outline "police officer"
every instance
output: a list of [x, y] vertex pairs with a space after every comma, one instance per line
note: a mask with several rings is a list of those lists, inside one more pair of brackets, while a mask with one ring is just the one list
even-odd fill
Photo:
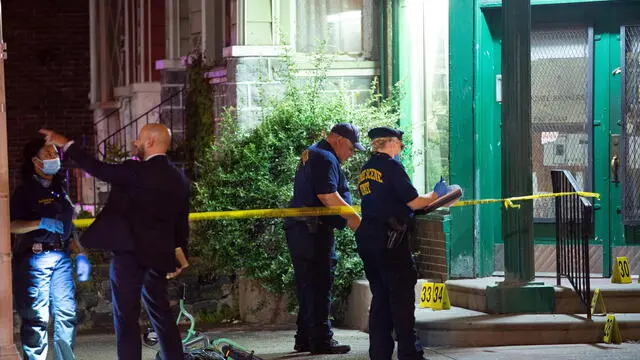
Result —
[[17, 243], [14, 247], [14, 274], [16, 305], [22, 320], [21, 331], [21, 339], [24, 360], [47, 359], [48, 341], [47, 331], [51, 312], [54, 317], [54, 325], [55, 359], [63, 359], [62, 351], [73, 348], [75, 340], [76, 315], [75, 288], [72, 276], [72, 260], [70, 256], [71, 248], [79, 253], [76, 257], [77, 272], [79, 281], [89, 280], [90, 264], [79, 243], [72, 239], [72, 222], [74, 207], [65, 190], [64, 178], [58, 173], [60, 166], [60, 159], [54, 145], [46, 145], [42, 137], [30, 141], [23, 150], [22, 185], [17, 188], [11, 198], [11, 233], [19, 234]]
[[[294, 350], [304, 352], [309, 351], [313, 354], [338, 354], [350, 352], [350, 346], [334, 341], [329, 318], [331, 290], [335, 268], [337, 262], [334, 239], [334, 229], [343, 229], [347, 224], [354, 232], [360, 224], [360, 217], [354, 212], [340, 216], [327, 216], [290, 218], [285, 221], [286, 238], [293, 262], [297, 296], [299, 308]], [[307, 148], [302, 155], [296, 171], [294, 183], [294, 193], [289, 207], [347, 206], [351, 205], [351, 197], [346, 178], [340, 165], [354, 154], [355, 149], [364, 150], [359, 141], [359, 133], [356, 126], [346, 123], [341, 123], [334, 126], [327, 138]]]
[[[356, 233], [358, 252], [363, 261], [366, 275], [373, 295], [369, 316], [370, 358], [374, 360], [390, 360], [394, 349], [394, 340], [391, 333], [394, 329], [398, 343], [398, 360], [423, 359], [423, 350], [417, 339], [414, 329], [415, 319], [415, 303], [414, 288], [417, 281], [417, 274], [414, 262], [409, 246], [409, 237], [415, 210], [422, 209], [437, 201], [440, 196], [435, 191], [420, 196], [410, 180], [403, 166], [397, 158], [404, 146], [402, 142], [403, 131], [380, 126], [369, 131], [368, 135], [372, 140], [373, 155], [363, 167], [358, 179], [358, 189], [362, 197], [362, 222]], [[439, 193], [443, 197], [447, 196], [447, 186]]]

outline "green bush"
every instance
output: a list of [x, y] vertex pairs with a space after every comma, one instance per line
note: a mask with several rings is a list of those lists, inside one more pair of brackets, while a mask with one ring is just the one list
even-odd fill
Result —
[[[218, 211], [248, 209], [285, 208], [291, 198], [294, 173], [300, 156], [304, 149], [325, 136], [332, 125], [341, 122], [353, 123], [361, 129], [361, 141], [368, 143], [367, 132], [370, 128], [385, 125], [393, 126], [398, 123], [398, 99], [397, 92], [388, 100], [377, 94], [377, 81], [372, 83], [369, 101], [363, 104], [355, 104], [345, 92], [330, 94], [324, 91], [330, 59], [320, 54], [315, 56], [313, 75], [302, 79], [290, 55], [284, 55], [281, 77], [283, 90], [278, 98], [266, 98], [262, 91], [261, 105], [265, 110], [260, 123], [254, 129], [244, 130], [240, 128], [233, 109], [227, 109], [222, 119], [220, 134], [198, 162], [198, 180], [194, 185], [193, 211]], [[241, 272], [276, 293], [293, 295], [293, 270], [283, 230], [283, 219], [260, 218], [256, 219], [205, 221], [196, 224], [192, 252], [210, 266], [211, 272], [224, 273]], [[346, 298], [353, 280], [363, 277], [362, 264], [356, 252], [353, 233], [349, 230], [337, 231], [337, 250], [339, 254], [334, 294], [338, 300]], [[359, 203], [356, 178], [362, 165], [370, 154], [357, 152], [343, 167], [348, 178], [355, 204]]]

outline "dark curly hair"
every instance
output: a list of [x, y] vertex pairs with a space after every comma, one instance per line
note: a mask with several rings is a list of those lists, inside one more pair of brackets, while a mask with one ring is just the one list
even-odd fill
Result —
[[[36, 173], [32, 159], [37, 156], [40, 151], [46, 144], [44, 137], [36, 137], [29, 140], [23, 149], [23, 155], [21, 171], [23, 184], [27, 180], [31, 178]], [[58, 186], [62, 186], [64, 189], [64, 178], [59, 173], [53, 176], [52, 183]]]

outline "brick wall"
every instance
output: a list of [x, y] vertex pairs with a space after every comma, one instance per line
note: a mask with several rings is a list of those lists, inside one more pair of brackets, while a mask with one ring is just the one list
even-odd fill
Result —
[[10, 175], [10, 185], [14, 188], [19, 182], [19, 170], [22, 148], [29, 139], [38, 135], [37, 130], [41, 127], [49, 127], [57, 130], [73, 139], [84, 141], [91, 147], [93, 128], [88, 96], [90, 90], [89, 51], [89, 20], [87, 0], [2, 0], [4, 38], [8, 45], [8, 59], [5, 63]]
[[413, 251], [419, 253], [416, 257], [416, 262], [419, 278], [430, 279], [440, 281], [444, 281], [448, 279], [448, 254], [446, 243], [449, 231], [448, 226], [449, 220], [448, 215], [437, 214], [421, 217], [417, 220], [417, 224], [413, 247]]

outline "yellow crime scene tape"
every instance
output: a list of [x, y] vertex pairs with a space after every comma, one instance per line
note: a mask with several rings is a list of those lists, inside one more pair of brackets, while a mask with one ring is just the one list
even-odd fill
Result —
[[[349, 214], [354, 211], [360, 213], [360, 206], [343, 206], [339, 207], [316, 207], [294, 208], [264, 209], [240, 210], [205, 212], [189, 213], [189, 221], [197, 221], [227, 219], [268, 218], [278, 218], [295, 217], [336, 215]], [[515, 201], [527, 201], [537, 199], [576, 195], [583, 197], [591, 197], [599, 199], [601, 194], [589, 192], [562, 192], [560, 193], [552, 193], [513, 197], [502, 199], [489, 199], [458, 201], [450, 207], [455, 207], [487, 204], [496, 203], [503, 203], [506, 209], [513, 208], [518, 208], [521, 206], [513, 203]], [[95, 220], [92, 218], [74, 220], [74, 225], [78, 228], [86, 228]]]
[[583, 197], [591, 197], [599, 199], [601, 194], [589, 192], [561, 192], [559, 193], [551, 193], [541, 194], [513, 197], [502, 199], [485, 199], [479, 200], [459, 201], [450, 206], [453, 207], [477, 205], [495, 203], [503, 203], [506, 208], [518, 208], [521, 206], [512, 202], [517, 201], [525, 201], [537, 199], [559, 197], [564, 196], [577, 195]]

